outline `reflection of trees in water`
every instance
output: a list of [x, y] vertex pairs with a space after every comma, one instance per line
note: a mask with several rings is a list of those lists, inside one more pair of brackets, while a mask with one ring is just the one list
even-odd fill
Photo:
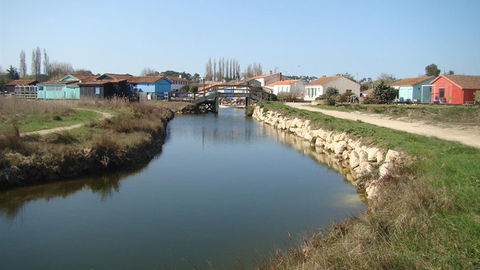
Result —
[[9, 219], [14, 219], [21, 211], [27, 203], [41, 199], [48, 200], [59, 197], [65, 198], [83, 189], [88, 189], [92, 191], [92, 193], [99, 195], [101, 200], [104, 201], [120, 190], [120, 181], [129, 176], [137, 173], [145, 168], [146, 164], [141, 167], [132, 169], [126, 172], [121, 172], [109, 173], [101, 175], [87, 177], [78, 179], [33, 186], [13, 189], [0, 193], [0, 215], [2, 215]]

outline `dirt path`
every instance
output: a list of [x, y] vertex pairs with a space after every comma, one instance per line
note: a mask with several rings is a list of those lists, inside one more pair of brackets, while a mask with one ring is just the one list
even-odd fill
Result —
[[[46, 135], [52, 133], [65, 131], [81, 127], [87, 123], [84, 122], [68, 126], [58, 127], [54, 128], [35, 131], [22, 133], [20, 134], [21, 136], [32, 135], [42, 135], [40, 136]], [[101, 114], [101, 117], [98, 119], [101, 120], [107, 119], [113, 117], [113, 115], [109, 113], [95, 110], [91, 109], [79, 108], [74, 108], [77, 110], [83, 110], [95, 112]]]
[[450, 127], [441, 127], [428, 124], [421, 122], [409, 122], [398, 120], [388, 119], [387, 116], [380, 114], [366, 114], [358, 112], [344, 112], [332, 110], [327, 110], [318, 108], [310, 107], [309, 104], [295, 103], [286, 103], [286, 105], [296, 108], [301, 109], [318, 112], [331, 116], [351, 120], [358, 120], [375, 125], [426, 136], [430, 136], [451, 141], [456, 141], [474, 147], [480, 148], [480, 127], [458, 127], [454, 128]]

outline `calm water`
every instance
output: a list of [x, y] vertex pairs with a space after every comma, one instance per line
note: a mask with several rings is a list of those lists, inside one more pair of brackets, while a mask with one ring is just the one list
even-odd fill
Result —
[[359, 199], [354, 187], [343, 180], [342, 176], [285, 143], [278, 132], [244, 117], [244, 110], [222, 109], [219, 115], [179, 116], [169, 123], [168, 134], [162, 153], [145, 167], [129, 172], [59, 183], [16, 189], [0, 195], [0, 269], [191, 269], [193, 264], [205, 269], [210, 264], [217, 269], [229, 269], [241, 266], [250, 266], [276, 249], [295, 246], [305, 233], [328, 227], [331, 223], [359, 213], [367, 207]]

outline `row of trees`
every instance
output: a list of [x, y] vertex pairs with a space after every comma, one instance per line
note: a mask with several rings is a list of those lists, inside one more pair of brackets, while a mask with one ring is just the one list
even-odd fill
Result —
[[240, 66], [237, 59], [232, 58], [228, 60], [222, 57], [218, 59], [219, 60], [215, 59], [209, 58], [205, 68], [205, 74], [204, 79], [210, 81], [220, 81], [224, 80], [228, 81], [238, 79], [240, 78]]
[[180, 72], [171, 70], [167, 70], [162, 72], [159, 72], [151, 68], [145, 68], [140, 72], [141, 76], [166, 76], [181, 77], [193, 82], [199, 82], [200, 80], [200, 74], [196, 73], [193, 75], [189, 74], [191, 73], [184, 72]]

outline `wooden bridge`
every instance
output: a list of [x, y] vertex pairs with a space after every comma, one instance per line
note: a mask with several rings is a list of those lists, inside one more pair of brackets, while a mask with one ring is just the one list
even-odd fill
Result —
[[191, 93], [186, 97], [172, 97], [171, 101], [181, 101], [194, 103], [202, 109], [206, 111], [210, 111], [218, 114], [219, 104], [219, 99], [227, 97], [241, 97], [246, 99], [246, 107], [254, 100], [256, 101], [271, 100], [272, 96], [270, 89], [254, 85], [246, 84], [220, 84], [207, 87], [195, 93]]

